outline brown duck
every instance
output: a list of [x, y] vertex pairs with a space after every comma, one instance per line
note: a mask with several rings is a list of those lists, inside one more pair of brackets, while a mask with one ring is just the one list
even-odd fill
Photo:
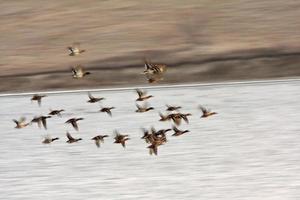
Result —
[[155, 110], [154, 109], [153, 107], [149, 107], [145, 104], [144, 106], [139, 106], [141, 105], [136, 104], [137, 109], [136, 112], [143, 113], [141, 112], [146, 112], [151, 110]]
[[145, 74], [149, 74], [152, 75], [164, 73], [166, 71], [167, 67], [165, 64], [156, 64], [150, 63], [150, 62], [145, 60], [144, 63], [145, 69], [143, 73]]
[[37, 123], [39, 128], [41, 128], [42, 124], [45, 130], [46, 128], [47, 130], [47, 121], [45, 121], [49, 118], [51, 118], [51, 116], [41, 116], [39, 117], [35, 117], [31, 120], [31, 124], [33, 123]]
[[212, 112], [208, 109], [200, 105], [199, 108], [201, 109], [202, 113], [201, 119], [202, 118], [206, 118], [213, 115], [218, 114], [216, 112]]
[[46, 95], [41, 95], [35, 94], [31, 99], [31, 101], [37, 101], [39, 106], [41, 106], [41, 102], [42, 98], [46, 97]]
[[160, 111], [159, 114], [160, 118], [159, 121], [167, 121], [171, 119], [170, 115], [163, 115]]
[[152, 141], [151, 145], [150, 145], [146, 148], [149, 148], [149, 154], [151, 155], [153, 154], [158, 155], [158, 146], [160, 146], [164, 144], [165, 143], [164, 139], [157, 139], [153, 141]]
[[104, 107], [100, 109], [100, 112], [105, 112], [111, 117], [112, 117], [112, 113], [111, 110], [116, 108], [114, 107]]
[[92, 96], [91, 93], [88, 93], [89, 100], [87, 102], [91, 103], [95, 103], [105, 99], [106, 98], [97, 98]]
[[185, 133], [189, 132], [189, 130], [183, 130], [185, 131], [180, 130], [174, 126], [173, 127], [174, 134], [171, 135], [174, 136], [179, 136]]
[[147, 92], [145, 91], [139, 90], [141, 89], [136, 89], [136, 91], [139, 97], [135, 100], [138, 101], [143, 101], [148, 99], [154, 96], [150, 95], [147, 95]]
[[182, 120], [182, 119], [187, 123], [189, 123], [189, 121], [187, 117], [192, 115], [189, 113], [185, 114], [179, 113], [173, 113], [175, 114], [171, 114], [167, 117], [170, 117], [176, 125], [180, 125]]
[[166, 111], [176, 111], [182, 108], [181, 106], [176, 106], [166, 105], [167, 108]]
[[79, 130], [78, 126], [77, 121], [85, 119], [83, 118], [72, 118], [68, 120], [64, 123], [72, 124], [70, 125], [72, 125], [74, 129], [78, 131]]
[[80, 48], [80, 43], [73, 43], [73, 45], [66, 48], [69, 50], [69, 56], [75, 56], [80, 54], [86, 51], [87, 50], [81, 49]]
[[72, 143], [77, 142], [83, 139], [81, 138], [73, 138], [69, 132], [67, 132], [66, 135], [68, 139], [66, 142], [68, 143]]
[[104, 138], [106, 137], [110, 137], [107, 135], [99, 135], [94, 137], [90, 140], [94, 140], [97, 147], [99, 148], [100, 146], [101, 141], [103, 144], [104, 142]]
[[49, 136], [45, 137], [45, 139], [41, 142], [44, 144], [49, 144], [53, 142], [54, 141], [60, 139], [58, 137], [54, 138], [52, 138]]
[[126, 147], [125, 142], [131, 138], [128, 138], [128, 135], [123, 135], [119, 133], [116, 131], [115, 130], [115, 135], [114, 139], [115, 139], [114, 143], [118, 143], [123, 144], [121, 145], [125, 148]]
[[85, 71], [81, 65], [77, 65], [79, 66], [74, 67], [71, 69], [73, 74], [73, 76], [72, 74], [73, 78], [79, 79], [91, 74], [91, 72], [89, 72]]
[[26, 118], [25, 117], [21, 117], [19, 121], [15, 119], [12, 120], [16, 123], [16, 127], [14, 128], [20, 129], [25, 127], [29, 125], [31, 123], [26, 123]]

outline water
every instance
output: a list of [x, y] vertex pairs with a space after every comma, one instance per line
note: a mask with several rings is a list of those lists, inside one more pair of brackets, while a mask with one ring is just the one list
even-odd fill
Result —
[[[153, 199], [242, 199], [300, 199], [300, 147], [299, 143], [300, 119], [300, 82], [293, 82], [223, 86], [183, 88], [148, 89], [149, 93], [156, 96], [148, 102], [157, 110], [146, 113], [135, 113], [135, 91], [116, 91], [94, 92], [93, 96], [102, 96], [106, 98], [102, 105], [116, 107], [111, 118], [104, 113], [99, 113], [100, 104], [87, 104], [87, 93], [61, 94], [52, 94], [45, 98], [40, 109], [35, 102], [31, 104], [29, 96], [7, 97], [0, 98], [0, 128], [1, 132], [0, 149], [0, 199], [29, 199], [33, 200], [48, 199]], [[192, 112], [189, 124], [182, 124], [179, 129], [189, 129], [191, 132], [179, 137], [169, 137], [169, 143], [160, 147], [158, 156], [150, 156], [144, 142], [140, 138], [142, 134], [140, 127], [148, 128], [153, 124], [156, 129], [171, 127], [172, 122], [158, 122], [158, 111], [165, 110], [165, 104], [183, 105], [182, 112]], [[24, 116], [29, 119], [37, 115], [49, 113], [49, 108], [55, 109], [62, 108], [66, 110], [62, 118], [54, 117], [48, 121], [48, 130], [39, 129], [36, 124], [19, 130], [14, 128], [14, 124], [11, 120]], [[131, 139], [124, 150], [121, 145], [115, 144], [110, 136], [98, 150], [90, 138], [98, 134], [107, 134], [113, 136], [113, 129], [129, 134]], [[200, 119], [200, 110], [196, 108], [200, 104], [209, 107], [220, 114], [206, 119]], [[79, 122], [79, 133], [64, 123], [69, 117], [82, 117], [86, 119]], [[82, 137], [83, 140], [75, 144], [67, 144], [65, 134], [68, 129], [74, 137]], [[50, 145], [45, 145], [41, 143], [45, 135], [61, 138]]]

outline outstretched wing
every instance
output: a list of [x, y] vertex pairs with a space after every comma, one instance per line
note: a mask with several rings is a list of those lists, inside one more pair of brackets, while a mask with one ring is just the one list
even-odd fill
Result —
[[74, 128], [74, 129], [78, 131], [78, 126], [76, 121], [72, 121], [71, 123]]
[[42, 123], [44, 128], [47, 129], [47, 125], [46, 118], [42, 118]]
[[203, 114], [206, 113], [207, 113], [207, 109], [204, 107], [200, 105], [199, 106], [199, 110], [200, 108]]
[[74, 140], [74, 138], [69, 134], [71, 133], [67, 132], [66, 135], [69, 140]]

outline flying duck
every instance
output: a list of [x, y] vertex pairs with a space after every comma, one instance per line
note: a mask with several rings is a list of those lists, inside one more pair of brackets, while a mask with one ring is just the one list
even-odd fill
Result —
[[45, 130], [46, 128], [47, 130], [47, 124], [46, 120], [49, 118], [51, 118], [51, 116], [38, 116], [40, 117], [35, 117], [31, 120], [31, 124], [33, 123], [37, 123], [39, 128], [41, 128], [42, 124]]
[[175, 133], [171, 135], [174, 136], [179, 136], [185, 133], [189, 132], [189, 130], [185, 130], [183, 131], [178, 129], [177, 127], [173, 126], [173, 128], [172, 128], [174, 132]]
[[37, 101], [39, 106], [41, 106], [41, 102], [42, 98], [46, 97], [46, 95], [41, 95], [35, 94], [31, 99], [31, 101]]
[[79, 66], [74, 67], [71, 69], [73, 74], [73, 76], [72, 74], [73, 78], [79, 79], [85, 77], [83, 76], [89, 75], [92, 73], [90, 72], [85, 71], [81, 65], [77, 65]]
[[118, 143], [123, 144], [121, 145], [125, 148], [126, 147], [125, 142], [131, 138], [128, 138], [128, 135], [123, 135], [119, 133], [117, 132], [119, 131], [115, 131], [115, 135], [114, 139], [115, 139], [114, 143]]
[[20, 129], [25, 127], [29, 125], [29, 123], [26, 123], [26, 118], [25, 117], [21, 117], [19, 120], [19, 121], [15, 119], [12, 120], [16, 123], [16, 127], [14, 128]]
[[201, 119], [202, 118], [206, 118], [213, 115], [218, 114], [216, 112], [212, 112], [208, 109], [200, 105], [199, 108], [201, 109], [202, 113]]
[[51, 136], [46, 136], [44, 140], [41, 142], [44, 144], [49, 144], [53, 142], [54, 141], [60, 139], [58, 137], [54, 138], [49, 137]]
[[138, 101], [143, 101], [148, 99], [154, 96], [151, 95], [148, 95], [147, 97], [147, 92], [145, 91], [139, 90], [141, 89], [136, 89], [136, 91], [139, 97], [135, 100]]
[[79, 129], [77, 123], [77, 121], [82, 120], [85, 118], [72, 118], [68, 120], [64, 123], [68, 123], [71, 124], [74, 128], [74, 129], [78, 131]]
[[144, 106], [139, 106], [141, 105], [136, 104], [137, 109], [136, 112], [143, 113], [141, 112], [146, 112], [150, 110], [151, 110], [155, 109], [153, 107], [149, 107], [145, 104]]
[[107, 135], [99, 135], [94, 137], [90, 140], [94, 140], [97, 147], [99, 148], [100, 146], [101, 141], [103, 144], [104, 142], [104, 138], [106, 137], [110, 137]]
[[95, 103], [105, 99], [106, 98], [99, 98], [93, 97], [91, 93], [88, 93], [89, 100], [87, 102], [91, 103]]
[[66, 135], [68, 139], [66, 142], [68, 143], [72, 143], [77, 142], [83, 139], [81, 138], [73, 138], [69, 132], [67, 132]]
[[176, 111], [182, 108], [181, 106], [176, 106], [166, 105], [167, 108], [166, 111]]
[[75, 56], [80, 54], [86, 51], [87, 50], [81, 49], [80, 48], [80, 43], [73, 43], [73, 45], [66, 48], [69, 50], [69, 56]]
[[63, 109], [59, 109], [61, 110], [49, 110], [51, 111], [47, 114], [49, 115], [53, 115], [52, 116], [56, 115], [60, 117], [61, 117], [61, 112], [66, 111]]
[[112, 117], [112, 113], [111, 110], [116, 108], [114, 107], [102, 107], [100, 110], [100, 112], [105, 112], [111, 117]]

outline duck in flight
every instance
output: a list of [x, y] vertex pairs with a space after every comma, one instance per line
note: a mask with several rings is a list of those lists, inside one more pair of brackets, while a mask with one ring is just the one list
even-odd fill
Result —
[[58, 137], [54, 138], [49, 137], [51, 136], [46, 136], [42, 142], [44, 144], [49, 144], [53, 142], [54, 141], [60, 139]]
[[153, 75], [161, 74], [165, 72], [167, 68], [167, 65], [163, 64], [155, 64], [150, 62], [146, 60], [144, 62], [145, 70], [143, 72], [144, 74]]
[[73, 43], [73, 45], [66, 48], [69, 50], [69, 56], [75, 56], [80, 54], [86, 51], [85, 49], [81, 49], [80, 47], [80, 43]]
[[99, 148], [100, 146], [101, 141], [103, 144], [104, 142], [104, 138], [106, 137], [110, 137], [107, 135], [98, 135], [94, 137], [90, 140], [94, 140], [97, 147]]
[[56, 115], [60, 117], [62, 117], [61, 114], [61, 112], [66, 111], [64, 109], [56, 110], [51, 110], [50, 108], [50, 113], [49, 111], [48, 115], [52, 115], [52, 116]]
[[199, 107], [202, 112], [202, 114], [201, 118], [206, 118], [210, 116], [218, 114], [215, 112], [211, 112], [210, 109], [208, 109], [200, 105]]
[[47, 121], [45, 121], [49, 118], [51, 118], [51, 116], [38, 116], [40, 117], [35, 117], [31, 120], [31, 124], [33, 123], [37, 123], [39, 128], [41, 128], [42, 124], [45, 130], [46, 128], [47, 130]]
[[127, 147], [126, 146], [126, 141], [130, 139], [130, 138], [127, 137], [130, 135], [123, 135], [119, 133], [119, 132], [115, 130], [115, 135], [114, 139], [115, 139], [114, 143], [117, 143], [122, 144], [123, 148]]
[[72, 77], [76, 79], [80, 79], [86, 76], [91, 74], [91, 72], [85, 71], [81, 65], [77, 65], [79, 66], [74, 67], [71, 69], [73, 74]]
[[166, 105], [167, 108], [166, 111], [176, 111], [182, 108], [181, 106], [178, 106]]
[[15, 128], [20, 129], [25, 127], [29, 125], [31, 123], [26, 123], [26, 118], [25, 117], [21, 117], [19, 120], [19, 121], [15, 119], [12, 120], [15, 122], [16, 126]]
[[136, 89], [137, 95], [138, 93], [138, 99], [137, 97], [136, 101], [143, 101], [148, 99], [154, 96], [150, 95], [147, 95], [147, 92], [145, 91], [139, 90], [141, 89]]
[[31, 99], [31, 103], [33, 101], [37, 101], [39, 106], [41, 106], [42, 97], [43, 98], [47, 96], [45, 95], [41, 95], [35, 94]]
[[116, 108], [114, 107], [102, 107], [100, 110], [100, 112], [105, 112], [111, 117], [112, 117], [112, 113], [111, 110]]
[[69, 132], [67, 132], [66, 135], [68, 139], [66, 142], [69, 143], [74, 143], [79, 141], [83, 139], [81, 138], [73, 138]]
[[98, 97], [100, 98], [94, 97], [93, 97], [91, 93], [88, 93], [89, 100], [86, 102], [91, 103], [95, 103], [105, 99], [106, 98]]
[[186, 130], [182, 131], [184, 130], [179, 130], [177, 127], [173, 126], [172, 128], [174, 132], [175, 133], [171, 135], [174, 136], [179, 136], [185, 133], [189, 132], [189, 130]]
[[146, 104], [142, 106], [141, 106], [137, 104], [136, 105], [137, 109], [136, 112], [140, 113], [150, 111], [150, 110], [154, 110], [154, 108], [152, 107], [148, 107], [147, 104]]
[[76, 131], [80, 130], [79, 129], [78, 126], [77, 121], [83, 120], [85, 118], [72, 118], [68, 120], [64, 123], [71, 124]]

